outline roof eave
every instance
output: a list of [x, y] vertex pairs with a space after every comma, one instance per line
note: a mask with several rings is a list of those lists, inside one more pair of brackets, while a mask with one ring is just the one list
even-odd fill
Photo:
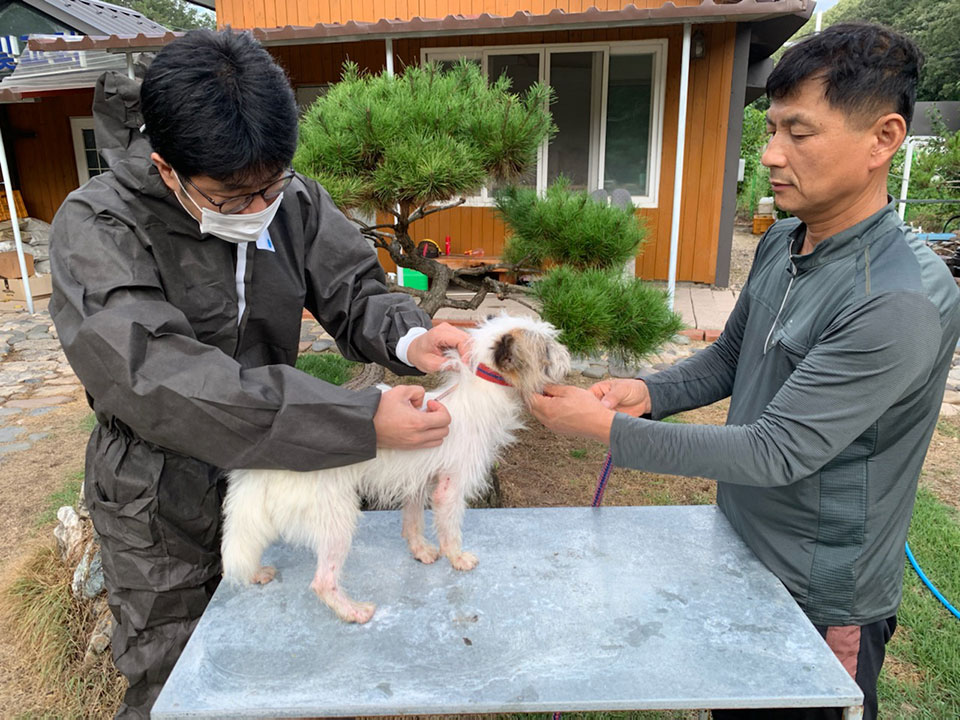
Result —
[[[382, 19], [374, 23], [350, 22], [342, 24], [319, 24], [312, 26], [288, 26], [273, 28], [253, 28], [252, 33], [265, 47], [437, 36], [447, 36], [594, 29], [601, 27], [619, 27], [667, 25], [686, 23], [756, 22], [780, 16], [807, 12], [812, 6], [812, 0], [742, 0], [736, 4], [704, 0], [700, 5], [677, 7], [670, 1], [657, 8], [640, 9], [631, 4], [620, 10], [602, 11], [592, 7], [580, 13], [567, 13], [556, 9], [547, 14], [537, 16], [521, 10], [510, 16], [497, 16], [486, 13], [475, 16], [450, 15], [437, 19], [414, 18], [402, 21]], [[135, 52], [156, 50], [184, 33], [167, 32], [161, 35], [150, 35], [68, 38], [31, 38], [27, 46], [32, 50], [106, 50], [112, 52]]]

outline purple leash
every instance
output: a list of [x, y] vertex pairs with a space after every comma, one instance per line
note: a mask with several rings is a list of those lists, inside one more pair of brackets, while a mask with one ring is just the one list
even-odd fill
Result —
[[[597, 483], [591, 506], [598, 507], [602, 504], [605, 488], [612, 471], [613, 466], [612, 459], [612, 453], [608, 451], [600, 472], [597, 479]], [[563, 714], [559, 712], [554, 712], [552, 716], [553, 720], [561, 720]]]

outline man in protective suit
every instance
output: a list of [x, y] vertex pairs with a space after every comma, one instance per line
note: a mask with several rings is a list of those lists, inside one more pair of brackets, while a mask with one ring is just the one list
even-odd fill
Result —
[[447, 347], [467, 352], [469, 336], [447, 325], [431, 329], [431, 319], [406, 295], [389, 293], [375, 253], [317, 183], [289, 170], [297, 139], [297, 107], [285, 74], [250, 35], [197, 31], [170, 43], [149, 66], [142, 85], [114, 73], [100, 78], [94, 104], [97, 144], [111, 168], [68, 196], [54, 220], [51, 250], [53, 293], [50, 309], [67, 357], [84, 386], [98, 420], [87, 449], [85, 497], [100, 539], [110, 606], [115, 618], [114, 659], [130, 685], [117, 717], [145, 718], [220, 579], [219, 533], [225, 470], [242, 467], [306, 471], [355, 463], [374, 457], [377, 447], [426, 447], [440, 445], [451, 421], [446, 409], [434, 401], [422, 412], [423, 388], [412, 386], [355, 392], [333, 386], [295, 370], [303, 308], [314, 314], [348, 359], [378, 363], [401, 375], [438, 370]]

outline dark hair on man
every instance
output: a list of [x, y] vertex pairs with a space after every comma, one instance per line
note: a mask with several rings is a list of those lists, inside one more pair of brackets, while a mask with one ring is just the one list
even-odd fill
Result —
[[863, 23], [841, 23], [806, 38], [787, 50], [767, 80], [766, 91], [770, 99], [781, 99], [795, 93], [803, 81], [814, 76], [822, 77], [825, 97], [830, 106], [843, 112], [852, 119], [871, 122], [883, 113], [895, 112], [901, 115], [909, 126], [912, 121], [919, 73], [924, 58], [917, 46], [907, 37], [880, 25]]
[[248, 33], [235, 33], [228, 29], [220, 32], [200, 30], [190, 32], [166, 46], [150, 64], [141, 87], [141, 109], [146, 133], [154, 150], [179, 173], [188, 176], [205, 175], [222, 182], [244, 183], [277, 174], [289, 165], [296, 149], [298, 113], [294, 96], [285, 74], [265, 49]]

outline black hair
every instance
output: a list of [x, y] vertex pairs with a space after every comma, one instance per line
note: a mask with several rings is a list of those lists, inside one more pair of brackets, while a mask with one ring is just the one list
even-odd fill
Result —
[[815, 76], [822, 78], [825, 97], [830, 106], [843, 112], [850, 118], [874, 120], [878, 114], [895, 111], [905, 119], [908, 128], [912, 120], [919, 74], [924, 55], [908, 37], [880, 25], [864, 23], [841, 23], [832, 26], [799, 42], [786, 51], [766, 82], [766, 92], [770, 99], [782, 99], [796, 92], [803, 81]]
[[290, 164], [296, 148], [298, 113], [294, 95], [284, 72], [265, 49], [248, 33], [235, 33], [229, 29], [222, 31], [194, 30], [168, 44], [150, 64], [141, 86], [141, 110], [147, 135], [154, 150], [179, 173], [187, 176], [206, 175], [216, 180], [241, 184], [279, 173]]

